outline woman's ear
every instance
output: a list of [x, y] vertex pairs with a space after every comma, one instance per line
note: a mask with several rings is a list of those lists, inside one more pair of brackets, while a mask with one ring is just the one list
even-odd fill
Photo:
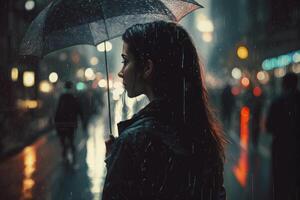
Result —
[[143, 77], [145, 80], [149, 80], [151, 78], [153, 71], [153, 66], [154, 68], [152, 60], [148, 59], [147, 58], [147, 62], [146, 60], [144, 70]]

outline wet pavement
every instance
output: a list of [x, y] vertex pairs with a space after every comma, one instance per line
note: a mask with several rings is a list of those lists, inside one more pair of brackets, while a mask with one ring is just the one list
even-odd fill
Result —
[[[79, 128], [76, 135], [77, 159], [77, 164], [74, 166], [69, 166], [64, 163], [61, 157], [61, 149], [59, 141], [54, 131], [50, 132], [46, 135], [42, 137], [33, 144], [27, 147], [19, 154], [5, 160], [0, 163], [0, 186], [1, 190], [0, 199], [6, 200], [33, 199], [76, 200], [101, 199], [101, 193], [106, 172], [104, 160], [105, 154], [104, 138], [108, 137], [107, 116], [96, 116], [91, 120], [86, 133]], [[227, 189], [228, 200], [257, 200], [261, 199], [265, 200], [269, 199], [270, 189], [270, 140], [270, 136], [265, 134], [261, 135], [260, 142], [256, 150], [249, 141], [249, 136], [233, 131], [228, 131], [228, 136], [230, 143], [227, 147], [226, 157], [227, 157], [224, 174], [226, 191]], [[114, 108], [121, 109], [118, 105]], [[107, 113], [104, 109], [102, 113]], [[121, 120], [116, 117], [116, 121]]]
[[1, 190], [0, 199], [14, 200], [15, 199], [55, 199], [59, 200], [76, 199], [80, 200], [91, 199], [100, 199], [102, 187], [105, 174], [105, 167], [104, 163], [105, 149], [103, 137], [105, 128], [100, 118], [92, 120], [88, 127], [88, 135], [80, 129], [77, 130], [76, 142], [77, 152], [77, 164], [73, 166], [67, 165], [63, 161], [61, 157], [61, 149], [59, 140], [54, 131], [41, 138], [30, 146], [28, 146], [20, 153], [0, 163], [0, 175], [1, 173], [0, 186]]

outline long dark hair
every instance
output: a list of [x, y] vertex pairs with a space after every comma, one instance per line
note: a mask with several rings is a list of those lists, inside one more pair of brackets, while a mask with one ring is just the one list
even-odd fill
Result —
[[155, 95], [159, 97], [165, 97], [174, 100], [178, 106], [184, 104], [185, 116], [185, 138], [189, 137], [200, 141], [206, 138], [206, 141], [209, 141], [209, 146], [214, 148], [222, 159], [224, 156], [224, 146], [226, 142], [221, 129], [209, 105], [207, 91], [204, 84], [203, 75], [203, 66], [201, 63], [196, 49], [191, 38], [185, 29], [175, 23], [162, 21], [157, 21], [143, 24], [137, 24], [126, 30], [122, 37], [123, 41], [127, 43], [129, 50], [140, 65], [137, 66], [142, 66], [143, 62], [149, 59], [153, 61], [154, 67], [151, 84]]

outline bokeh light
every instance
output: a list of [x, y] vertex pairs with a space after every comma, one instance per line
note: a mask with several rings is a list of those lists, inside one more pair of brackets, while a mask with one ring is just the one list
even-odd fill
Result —
[[11, 77], [12, 81], [17, 81], [18, 79], [18, 77], [19, 73], [18, 68], [15, 67], [11, 69]]
[[254, 87], [253, 91], [253, 95], [257, 97], [261, 96], [262, 92], [262, 89], [260, 87], [256, 86], [257, 87]]
[[279, 78], [283, 77], [286, 73], [286, 69], [284, 68], [278, 68], [274, 70], [274, 73], [275, 77]]
[[245, 77], [244, 76], [241, 80], [241, 84], [245, 87], [248, 87], [250, 85], [250, 81], [249, 78]]
[[41, 81], [39, 86], [39, 90], [44, 93], [48, 93], [52, 91], [53, 89], [53, 87], [48, 81], [44, 80], [42, 81]]
[[202, 37], [203, 41], [208, 43], [212, 41], [213, 40], [213, 36], [212, 33], [208, 32], [204, 32], [206, 33], [202, 33]]
[[111, 42], [107, 41], [102, 43], [101, 43], [97, 45], [97, 50], [100, 52], [104, 52], [105, 51], [105, 47], [104, 44], [106, 44], [106, 50], [107, 52], [112, 50], [112, 46]]
[[270, 78], [269, 79], [269, 74], [265, 71], [259, 71], [256, 76], [258, 81], [262, 84], [264, 84], [268, 83], [268, 82]]
[[78, 78], [82, 80], [84, 79], [85, 75], [85, 71], [82, 67], [81, 69], [77, 69], [79, 70], [76, 72], [77, 79]]
[[300, 64], [298, 63], [299, 64], [294, 64], [292, 67], [292, 71], [295, 73], [300, 73]]
[[202, 18], [203, 19], [198, 19], [197, 28], [199, 31], [207, 33], [208, 32], [213, 32], [214, 30], [214, 26], [211, 20]]
[[106, 82], [108, 82], [104, 79], [102, 79], [98, 82], [98, 86], [101, 88], [105, 88], [107, 86]]
[[93, 65], [97, 65], [99, 63], [99, 59], [96, 57], [92, 57], [90, 60], [90, 64]]
[[88, 68], [85, 70], [85, 78], [88, 80], [94, 80], [95, 78], [95, 74], [93, 70], [94, 69]]
[[25, 3], [25, 8], [28, 12], [29, 11], [33, 10], [35, 6], [35, 2], [32, 0], [27, 0]]
[[23, 85], [26, 87], [30, 87], [34, 86], [35, 82], [35, 73], [32, 71], [25, 71], [23, 74]]
[[239, 46], [237, 50], [237, 54], [240, 59], [247, 59], [248, 57], [248, 53], [249, 55], [247, 47], [243, 46]]
[[58, 80], [58, 74], [55, 72], [51, 72], [49, 76], [49, 81], [52, 83], [56, 83]]
[[76, 90], [80, 90], [79, 91], [86, 89], [86, 85], [82, 82], [78, 82], [76, 85]]
[[298, 51], [294, 53], [292, 57], [293, 62], [296, 63], [300, 62], [300, 51]]
[[234, 79], [240, 79], [242, 75], [242, 73], [240, 69], [238, 68], [233, 68], [231, 74]]

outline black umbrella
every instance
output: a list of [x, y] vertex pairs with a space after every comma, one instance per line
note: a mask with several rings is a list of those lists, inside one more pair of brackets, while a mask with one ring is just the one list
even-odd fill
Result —
[[[177, 22], [189, 13], [203, 6], [192, 0], [75, 0], [54, 0], [37, 16], [31, 24], [24, 38], [20, 48], [20, 55], [27, 55], [41, 57], [53, 51], [75, 45], [84, 44], [96, 45], [121, 35], [129, 27], [138, 23], [144, 23], [159, 20], [173, 21]], [[109, 83], [108, 78], [108, 74], [106, 54], [105, 49], [105, 60], [107, 79], [107, 84]], [[108, 100], [110, 103], [109, 90], [109, 84], [108, 87]], [[109, 107], [109, 117], [111, 120], [110, 106], [108, 102]], [[112, 135], [111, 126], [111, 121], [110, 122], [110, 132]]]

